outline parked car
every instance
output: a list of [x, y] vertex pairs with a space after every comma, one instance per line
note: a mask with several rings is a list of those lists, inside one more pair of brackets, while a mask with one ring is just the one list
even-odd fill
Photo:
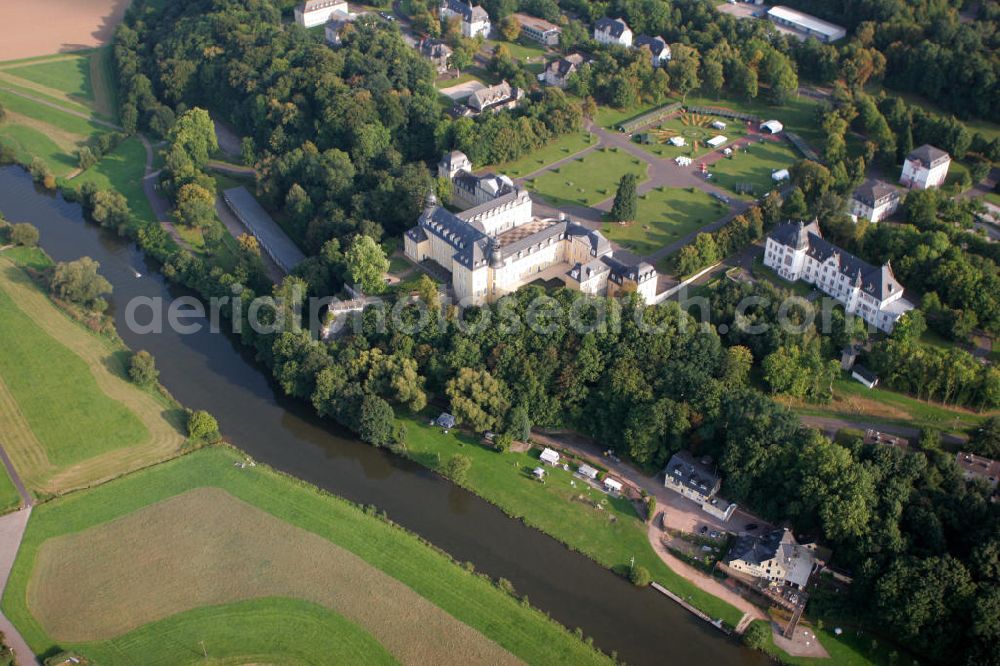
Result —
[[709, 533], [709, 537], [713, 539], [719, 538], [720, 534], [720, 533], [714, 530]]

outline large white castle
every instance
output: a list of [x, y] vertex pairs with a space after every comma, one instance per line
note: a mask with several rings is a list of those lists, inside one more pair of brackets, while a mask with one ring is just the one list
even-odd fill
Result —
[[915, 307], [904, 296], [904, 289], [895, 278], [889, 264], [879, 267], [872, 266], [822, 238], [818, 223], [814, 221], [807, 225], [800, 222], [788, 222], [780, 225], [768, 236], [765, 247], [764, 264], [774, 269], [782, 278], [792, 281], [802, 280], [812, 284], [844, 304], [846, 311], [859, 316], [882, 331], [891, 332], [900, 316]]
[[439, 165], [439, 176], [449, 178], [453, 186], [453, 204], [466, 209], [454, 214], [439, 204], [433, 194], [428, 195], [426, 205], [417, 225], [404, 235], [405, 255], [417, 262], [430, 260], [450, 272], [456, 299], [477, 305], [494, 301], [541, 277], [558, 277], [570, 287], [591, 295], [608, 295], [636, 291], [648, 304], [654, 301], [657, 284], [657, 271], [646, 262], [627, 263], [614, 258], [611, 244], [601, 233], [566, 219], [534, 218], [530, 195], [503, 175], [474, 176], [468, 159], [463, 153], [456, 151], [445, 156]]

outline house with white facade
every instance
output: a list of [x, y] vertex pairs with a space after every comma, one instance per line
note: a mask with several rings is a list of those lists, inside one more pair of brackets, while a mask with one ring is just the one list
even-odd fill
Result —
[[336, 14], [349, 15], [348, 3], [344, 0], [307, 0], [295, 7], [294, 12], [295, 21], [301, 26], [308, 28], [325, 24], [334, 18]]
[[477, 36], [488, 37], [491, 31], [491, 24], [489, 16], [485, 9], [478, 5], [473, 5], [471, 0], [443, 0], [440, 7], [440, 17], [443, 22], [457, 16], [460, 22], [462, 35], [467, 38], [473, 38]]
[[816, 17], [785, 6], [778, 5], [771, 8], [767, 11], [767, 17], [776, 25], [791, 31], [802, 40], [814, 38], [823, 43], [832, 43], [846, 36], [846, 28], [823, 20]]
[[885, 332], [891, 332], [897, 320], [906, 312], [914, 308], [913, 304], [904, 297], [904, 289], [895, 278], [889, 263], [879, 267], [873, 266], [823, 239], [817, 221], [806, 225], [801, 222], [788, 222], [780, 225], [768, 236], [765, 247], [764, 264], [777, 272], [780, 277], [790, 281], [802, 280], [817, 287], [843, 304], [847, 313], [859, 316], [871, 325]]
[[736, 504], [728, 502], [717, 496], [721, 483], [721, 477], [707, 460], [697, 460], [688, 452], [682, 450], [671, 457], [664, 471], [664, 486], [695, 502], [706, 512], [724, 521], [728, 520], [737, 507]]
[[[646, 303], [651, 303], [656, 295], [657, 271], [647, 262], [626, 262], [615, 257], [611, 244], [602, 234], [564, 218], [535, 218], [530, 194], [506, 179], [490, 175], [483, 178], [485, 182], [467, 190], [480, 196], [495, 190], [494, 198], [456, 213], [439, 205], [433, 193], [429, 194], [418, 224], [404, 235], [405, 254], [415, 262], [432, 261], [449, 273], [457, 300], [476, 305], [493, 302], [535, 280], [543, 271], [562, 280], [568, 287], [591, 295], [610, 296], [635, 291]], [[452, 173], [452, 167], [469, 163], [466, 157], [458, 152], [447, 155], [439, 166], [439, 173]], [[476, 177], [463, 168], [454, 170], [451, 183]], [[456, 196], [455, 205], [463, 205], [463, 199]]]
[[900, 183], [909, 188], [922, 190], [941, 186], [945, 181], [951, 163], [951, 159], [948, 153], [929, 144], [925, 144], [913, 150], [905, 159], [900, 178]]
[[893, 187], [881, 181], [870, 179], [855, 190], [849, 202], [848, 211], [850, 215], [876, 223], [885, 219], [891, 215], [898, 209], [900, 202], [899, 192]]
[[665, 65], [671, 59], [672, 55], [670, 47], [663, 38], [658, 36], [652, 37], [645, 35], [640, 35], [634, 38], [633, 46], [636, 48], [646, 48], [650, 51], [651, 57], [651, 63], [654, 68]]
[[594, 30], [594, 40], [601, 44], [619, 45], [629, 49], [632, 45], [633, 41], [633, 33], [624, 20], [604, 17], [600, 19], [595, 23]]
[[581, 65], [585, 62], [584, 56], [579, 54], [572, 54], [565, 57], [559, 58], [552, 61], [547, 65], [541, 79], [546, 85], [562, 88], [566, 87], [570, 76], [577, 71]]
[[746, 534], [737, 538], [727, 554], [723, 559], [723, 563], [736, 572], [767, 581], [774, 585], [782, 585], [804, 590], [811, 575], [820, 563], [816, 556], [816, 544], [798, 544], [790, 530], [786, 529], [774, 530], [758, 536]]

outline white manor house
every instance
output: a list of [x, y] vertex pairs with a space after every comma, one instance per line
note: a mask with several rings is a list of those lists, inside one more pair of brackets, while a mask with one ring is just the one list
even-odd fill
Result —
[[490, 174], [478, 177], [471, 173], [468, 158], [461, 152], [455, 151], [445, 156], [439, 166], [439, 175], [451, 179], [455, 191], [454, 202], [457, 206], [472, 206], [455, 214], [439, 205], [433, 194], [428, 195], [425, 209], [416, 226], [404, 234], [405, 255], [418, 263], [429, 259], [449, 272], [456, 298], [476, 305], [495, 301], [540, 277], [559, 277], [570, 287], [587, 294], [612, 296], [634, 290], [648, 303], [652, 303], [656, 294], [658, 272], [646, 262], [631, 264], [616, 259], [610, 242], [598, 231], [589, 229], [560, 215], [558, 219], [534, 217], [532, 201], [527, 191], [516, 186], [507, 177]]
[[780, 277], [792, 281], [802, 280], [815, 286], [844, 304], [846, 312], [859, 316], [882, 331], [891, 332], [900, 316], [915, 307], [904, 296], [904, 287], [895, 279], [890, 264], [876, 268], [823, 239], [817, 221], [806, 225], [801, 222], [788, 222], [780, 225], [768, 236], [765, 247], [764, 264], [777, 272]]

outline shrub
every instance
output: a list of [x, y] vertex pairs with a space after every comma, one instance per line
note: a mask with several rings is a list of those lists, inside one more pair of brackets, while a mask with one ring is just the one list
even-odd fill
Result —
[[466, 480], [468, 472], [473, 462], [466, 455], [456, 454], [449, 459], [444, 468], [445, 474], [456, 482], [461, 484]]
[[128, 371], [130, 379], [139, 386], [148, 387], [153, 385], [158, 381], [159, 373], [155, 365], [155, 358], [147, 351], [141, 350], [132, 355]]
[[751, 648], [760, 650], [766, 646], [771, 633], [768, 624], [764, 621], [758, 620], [751, 623], [743, 635], [742, 639], [745, 645]]
[[26, 223], [21, 223], [12, 225], [10, 233], [10, 241], [16, 245], [27, 247], [33, 247], [37, 245], [39, 240], [39, 232], [37, 228], [30, 224]]
[[189, 435], [191, 439], [210, 442], [214, 442], [219, 440], [220, 436], [218, 424], [215, 418], [206, 411], [201, 410], [190, 413], [187, 426]]
[[637, 587], [647, 587], [651, 582], [651, 575], [648, 569], [641, 565], [637, 565], [631, 568], [629, 575], [629, 580]]

